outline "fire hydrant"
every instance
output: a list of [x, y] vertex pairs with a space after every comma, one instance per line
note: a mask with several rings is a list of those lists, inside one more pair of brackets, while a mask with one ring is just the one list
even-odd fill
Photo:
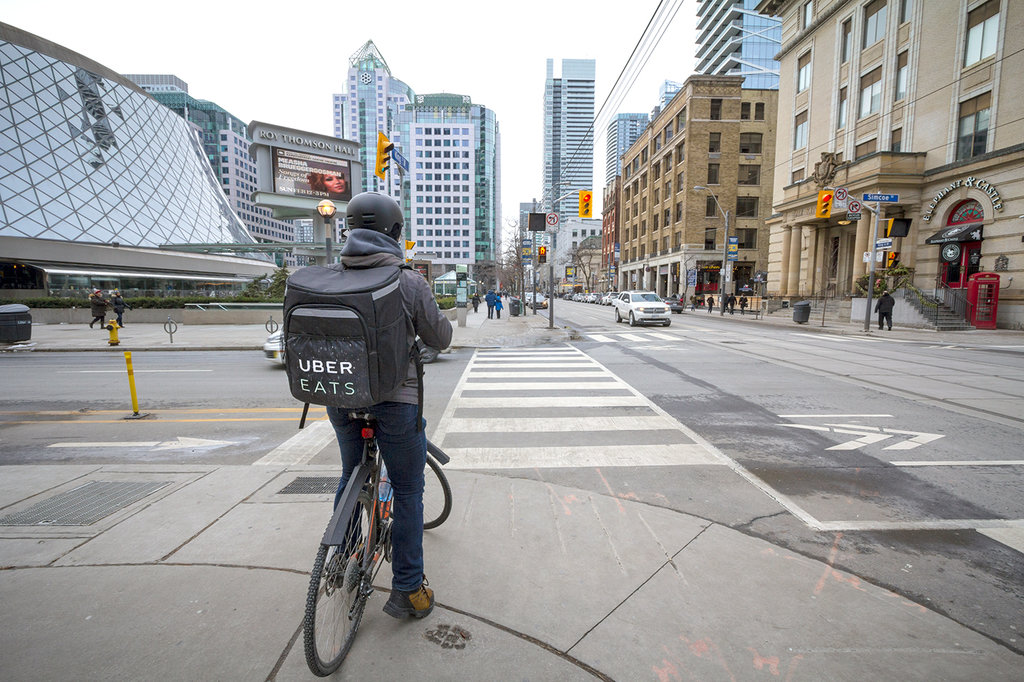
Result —
[[119, 345], [118, 330], [123, 327], [118, 324], [116, 320], [112, 320], [103, 327], [109, 331], [109, 345], [114, 346]]

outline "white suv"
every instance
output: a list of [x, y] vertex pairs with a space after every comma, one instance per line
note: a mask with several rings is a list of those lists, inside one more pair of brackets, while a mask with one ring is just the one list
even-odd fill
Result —
[[619, 294], [613, 303], [615, 310], [615, 323], [628, 319], [631, 326], [648, 323], [660, 323], [667, 327], [671, 325], [671, 310], [655, 292], [645, 291], [627, 291]]

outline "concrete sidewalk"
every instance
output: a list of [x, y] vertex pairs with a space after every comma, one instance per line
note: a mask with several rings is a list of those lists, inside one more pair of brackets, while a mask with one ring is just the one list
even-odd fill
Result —
[[[943, 616], [841, 570], [704, 519], [633, 501], [536, 481], [449, 470], [456, 505], [447, 523], [425, 534], [426, 568], [439, 605], [422, 621], [397, 622], [381, 612], [391, 577], [384, 565], [354, 646], [339, 679], [505, 680], [839, 679], [1020, 680], [1024, 658]], [[337, 468], [312, 466], [99, 465], [9, 465], [0, 469], [0, 654], [4, 679], [312, 680], [304, 662], [301, 627], [308, 577], [319, 538], [330, 515], [331, 495], [290, 492], [298, 478], [337, 476]], [[180, 327], [172, 345], [159, 325], [128, 325], [121, 347], [105, 347], [105, 332], [56, 325], [33, 327], [35, 350], [260, 349], [267, 332], [260, 326]], [[466, 348], [563, 342], [570, 332], [549, 328], [545, 313], [493, 320], [470, 312], [453, 343]], [[783, 324], [712, 315], [716, 324]]]

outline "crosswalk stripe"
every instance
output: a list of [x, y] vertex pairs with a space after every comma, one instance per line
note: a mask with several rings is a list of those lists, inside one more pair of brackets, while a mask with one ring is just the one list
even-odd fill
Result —
[[555, 409], [564, 409], [568, 407], [610, 407], [648, 405], [647, 401], [642, 397], [634, 395], [612, 396], [582, 396], [564, 397], [565, 396], [551, 397], [467, 397], [452, 401], [450, 405], [457, 402], [460, 407], [482, 407], [499, 408], [522, 407], [543, 407]]
[[[483, 382], [471, 381], [465, 385], [465, 390], [482, 391], [536, 390], [540, 391], [547, 390], [572, 390], [589, 391], [597, 389], [616, 389], [621, 387], [620, 383], [613, 381], [566, 382]], [[545, 377], [558, 376], [558, 373], [539, 375]]]
[[636, 341], [644, 341], [646, 336], [647, 335], [643, 335], [628, 333], [624, 333], [619, 336], [625, 340]]
[[609, 378], [605, 372], [595, 371], [562, 372], [556, 371], [543, 372], [539, 371], [493, 372], [475, 371], [472, 377], [473, 379], [482, 378], [571, 378], [600, 377]]
[[597, 334], [592, 334], [587, 336], [589, 339], [603, 343], [609, 343], [615, 340], [605, 335]]
[[[600, 431], [675, 429], [675, 422], [660, 415], [649, 416], [576, 417], [556, 417], [545, 418], [542, 423], [530, 422], [528, 427], [531, 431], [540, 428], [545, 432]], [[515, 432], [523, 430], [526, 426], [523, 419], [515, 418], [492, 418], [482, 419], [452, 418], [448, 429], [450, 433], [480, 433]]]
[[521, 468], [641, 466], [722, 465], [721, 461], [700, 444], [665, 444], [658, 445], [602, 446], [580, 446], [465, 448], [442, 447], [452, 460], [445, 467], [451, 469], [468, 469], [479, 468], [498, 469]]
[[325, 419], [311, 422], [293, 436], [269, 452], [263, 457], [252, 463], [256, 465], [277, 466], [284, 466], [304, 464], [309, 461], [335, 440], [335, 432], [330, 422]]

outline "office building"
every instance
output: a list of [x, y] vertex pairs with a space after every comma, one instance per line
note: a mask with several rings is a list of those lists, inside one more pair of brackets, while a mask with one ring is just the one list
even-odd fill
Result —
[[783, 26], [777, 148], [769, 290], [789, 299], [813, 295], [861, 297], [875, 228], [874, 202], [866, 201], [858, 218], [837, 204], [827, 217], [816, 217], [819, 191], [842, 189], [850, 199], [862, 200], [865, 194], [896, 195], [880, 205], [881, 219], [902, 218], [910, 221], [908, 235], [893, 239], [891, 264], [912, 268], [914, 287], [967, 318], [972, 314], [964, 295], [973, 274], [986, 271], [1000, 276], [996, 324], [1001, 327], [1024, 328], [1024, 260], [1020, 257], [1024, 218], [1024, 109], [1020, 75], [1024, 70], [1024, 33], [1013, 29], [1024, 23], [1024, 4], [997, 0], [929, 2], [899, 0], [863, 2], [764, 0], [757, 9], [781, 20]]
[[759, 14], [756, 8], [760, 0], [698, 0], [697, 73], [709, 75], [738, 75], [744, 77], [744, 88], [773, 89], [778, 88], [779, 78], [779, 63], [774, 59], [781, 45], [781, 23], [778, 18]]
[[[129, 74], [125, 77], [137, 84], [159, 102], [198, 127], [208, 159], [218, 180], [234, 211], [242, 220], [255, 240], [262, 243], [290, 243], [297, 240], [293, 222], [274, 219], [269, 209], [255, 206], [250, 199], [256, 189], [255, 170], [249, 151], [250, 142], [245, 123], [213, 102], [196, 99], [189, 94], [187, 84], [176, 76], [164, 74]], [[296, 265], [296, 257], [278, 253], [279, 264]]]
[[621, 157], [625, 152], [636, 140], [649, 122], [650, 118], [647, 114], [639, 113], [619, 113], [608, 125], [606, 132], [606, 184], [612, 184], [615, 177], [621, 174]]
[[500, 246], [501, 224], [500, 188], [500, 132], [495, 113], [483, 105], [473, 103], [469, 96], [453, 94], [419, 94], [399, 112], [393, 130], [395, 139], [404, 142], [411, 170], [403, 179], [401, 194], [403, 209], [407, 216], [406, 237], [417, 242], [417, 252], [434, 254], [432, 260], [442, 274], [460, 265], [467, 265], [473, 278], [485, 280], [494, 277]]
[[560, 73], [556, 75], [554, 59], [547, 59], [544, 102], [543, 195], [541, 199], [544, 210], [552, 210], [562, 218], [578, 216], [578, 190], [593, 190], [595, 67], [595, 60], [562, 59]]
[[0, 77], [4, 96], [0, 101], [0, 286], [6, 295], [85, 295], [91, 288], [119, 288], [129, 295], [159, 295], [238, 289], [253, 277], [274, 271], [265, 257], [212, 256], [159, 247], [216, 243], [239, 244], [239, 256], [250, 256], [254, 241], [232, 208], [212, 170], [197, 129], [165, 107], [131, 81], [92, 60], [25, 31], [0, 23]]
[[353, 189], [357, 192], [373, 190], [385, 192], [397, 198], [401, 184], [397, 172], [391, 172], [386, 185], [375, 174], [378, 133], [383, 132], [405, 157], [409, 157], [408, 141], [401, 139], [393, 133], [397, 126], [399, 113], [414, 99], [414, 93], [410, 87], [392, 75], [390, 68], [372, 40], [368, 40], [359, 50], [350, 57], [344, 92], [333, 94], [333, 133], [335, 137], [356, 141], [362, 145], [361, 158], [364, 173]]

